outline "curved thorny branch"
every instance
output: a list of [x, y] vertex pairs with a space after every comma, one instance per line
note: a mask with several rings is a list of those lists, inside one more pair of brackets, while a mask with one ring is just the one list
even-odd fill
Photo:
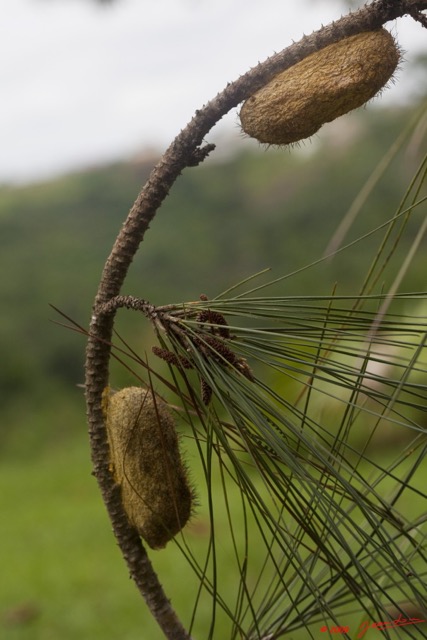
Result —
[[105, 265], [94, 304], [87, 347], [86, 368], [86, 398], [93, 467], [116, 537], [133, 579], [167, 638], [177, 640], [189, 638], [166, 597], [135, 529], [129, 524], [121, 503], [120, 490], [109, 470], [109, 450], [102, 408], [102, 393], [107, 384], [111, 341], [115, 312], [104, 313], [99, 310], [119, 294], [130, 265], [149, 225], [173, 184], [184, 168], [199, 165], [215, 147], [211, 144], [203, 145], [203, 139], [213, 126], [230, 110], [246, 99], [278, 73], [290, 67], [316, 51], [351, 35], [380, 28], [385, 23], [408, 14], [426, 27], [426, 16], [421, 12], [427, 9], [427, 0], [375, 0], [371, 4], [328, 25], [295, 43], [261, 63], [233, 82], [195, 114], [191, 121], [174, 140], [152, 172], [146, 184], [138, 196], [115, 242], [110, 255]]

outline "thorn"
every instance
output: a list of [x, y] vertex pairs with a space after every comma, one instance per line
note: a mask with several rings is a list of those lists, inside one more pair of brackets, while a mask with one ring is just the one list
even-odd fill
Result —
[[194, 150], [186, 166], [196, 166], [203, 162], [209, 154], [212, 151], [216, 148], [216, 144], [207, 144], [203, 147], [199, 147]]

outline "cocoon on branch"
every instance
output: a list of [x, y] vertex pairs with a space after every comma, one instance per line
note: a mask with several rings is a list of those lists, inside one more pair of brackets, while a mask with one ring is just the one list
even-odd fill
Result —
[[129, 520], [152, 549], [163, 548], [186, 524], [192, 512], [193, 491], [189, 484], [185, 465], [181, 459], [178, 439], [173, 418], [164, 402], [148, 390], [137, 387], [129, 387], [112, 394], [109, 390], [104, 394], [106, 421], [110, 451], [111, 470], [116, 482], [120, 485], [122, 502]]
[[310, 55], [298, 63], [274, 77], [270, 82], [245, 101], [240, 112], [241, 127], [245, 133], [263, 143], [279, 145], [290, 144], [311, 136], [324, 124], [364, 104], [378, 93], [391, 78], [398, 64], [400, 57], [399, 49], [390, 33], [385, 28], [373, 31], [365, 32], [346, 38]]

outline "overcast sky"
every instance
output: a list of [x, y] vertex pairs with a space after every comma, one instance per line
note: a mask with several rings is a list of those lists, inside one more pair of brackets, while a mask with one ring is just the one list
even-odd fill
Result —
[[[121, 0], [111, 6], [100, 6], [88, 0], [13, 0], [2, 3], [0, 15], [0, 85], [2, 94], [0, 112], [0, 183], [33, 180], [94, 164], [132, 155], [150, 146], [162, 150], [187, 122], [193, 113], [230, 81], [270, 54], [340, 15], [341, 7], [337, 0], [192, 0]], [[427, 33], [408, 17], [388, 25], [407, 53], [403, 71], [410, 77], [412, 56], [421, 51], [427, 51]], [[239, 136], [236, 111], [217, 126], [216, 136], [229, 130]], [[402, 99], [405, 84], [403, 78], [380, 98], [388, 101]]]

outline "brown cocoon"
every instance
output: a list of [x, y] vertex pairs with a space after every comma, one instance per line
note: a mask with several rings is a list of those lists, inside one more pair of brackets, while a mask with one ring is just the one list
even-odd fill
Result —
[[173, 418], [164, 402], [147, 390], [137, 387], [130, 387], [113, 394], [106, 398], [106, 422], [111, 455], [111, 467], [116, 481], [121, 487], [122, 502], [130, 522], [152, 549], [162, 548], [184, 527], [192, 512], [193, 493], [188, 481], [186, 469], [180, 457], [179, 443]]
[[376, 95], [390, 79], [398, 64], [400, 57], [399, 49], [390, 33], [384, 29], [361, 33], [344, 39], [312, 54], [295, 65], [274, 77], [268, 84], [245, 101], [240, 112], [241, 125], [245, 133], [263, 143], [280, 145], [293, 143], [313, 135], [321, 126], [354, 109], [361, 106]]

